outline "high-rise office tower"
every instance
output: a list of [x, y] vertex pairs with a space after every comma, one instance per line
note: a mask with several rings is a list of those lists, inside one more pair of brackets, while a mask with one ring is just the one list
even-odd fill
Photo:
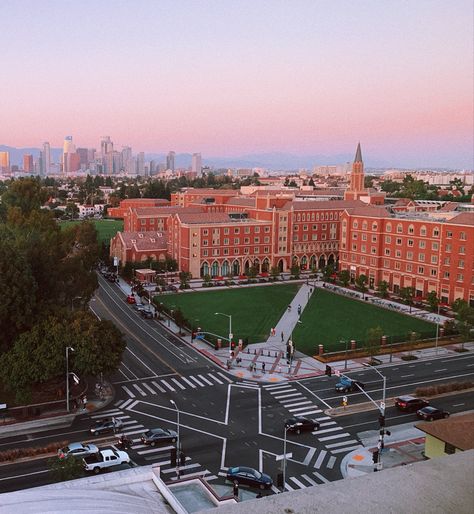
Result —
[[201, 153], [193, 153], [192, 158], [192, 172], [197, 174], [197, 176], [201, 176], [202, 174], [202, 160]]
[[[63, 145], [63, 172], [68, 173], [72, 171], [78, 171], [76, 170], [72, 170], [70, 164], [70, 155], [77, 153], [74, 145], [72, 136], [66, 136]], [[43, 169], [45, 166], [43, 163]]]
[[30, 154], [24, 154], [23, 157], [23, 169], [25, 172], [32, 173], [34, 170], [33, 160], [33, 156]]
[[139, 152], [137, 156], [137, 169], [136, 171], [138, 176], [144, 176], [145, 172], [144, 167], [144, 152]]
[[128, 146], [124, 146], [123, 148], [122, 146], [121, 157], [122, 165], [121, 167], [127, 175], [128, 174], [133, 174], [135, 173], [132, 153], [132, 148]]
[[87, 166], [89, 163], [89, 152], [87, 148], [77, 148], [77, 154], [79, 155], [80, 163], [81, 167], [87, 168]]
[[166, 165], [167, 170], [175, 171], [175, 153], [174, 151], [170, 151], [167, 156]]
[[40, 153], [41, 161], [40, 170], [40, 174], [43, 175], [47, 175], [50, 173], [51, 163], [51, 155], [50, 146], [49, 142], [44, 142], [42, 151]]
[[110, 136], [104, 136], [102, 137], [101, 138], [101, 157], [105, 159], [105, 155], [113, 151], [113, 143], [111, 140]]
[[4, 151], [0, 152], [0, 172], [9, 172], [10, 170], [10, 159], [9, 152], [7, 151]]

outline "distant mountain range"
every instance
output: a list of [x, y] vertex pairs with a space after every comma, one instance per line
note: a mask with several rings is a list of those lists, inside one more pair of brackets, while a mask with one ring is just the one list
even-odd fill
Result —
[[[269, 153], [250, 154], [237, 157], [209, 157], [203, 156], [203, 165], [215, 168], [252, 168], [259, 167], [274, 170], [297, 170], [303, 168], [310, 170], [316, 165], [340, 165], [353, 160], [354, 156], [350, 154], [320, 155], [298, 155], [286, 153], [273, 152]], [[34, 158], [39, 158], [40, 148], [18, 148], [0, 145], [0, 151], [8, 151], [10, 155], [10, 162], [14, 165], [22, 165], [24, 154], [32, 154]], [[192, 154], [188, 153], [176, 154], [175, 161], [176, 168], [186, 168], [191, 166]], [[166, 153], [145, 153], [146, 160], [154, 160], [160, 163], [166, 162]], [[382, 168], [391, 166], [387, 162], [370, 159], [364, 164], [368, 167]], [[59, 162], [62, 151], [62, 148], [51, 148], [51, 156], [52, 162]]]

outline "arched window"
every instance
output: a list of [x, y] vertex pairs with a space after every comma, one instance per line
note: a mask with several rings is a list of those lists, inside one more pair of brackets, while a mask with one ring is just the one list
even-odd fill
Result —
[[422, 236], [426, 236], [427, 232], [426, 226], [422, 225], [424, 226], [421, 226], [420, 231], [420, 235]]
[[227, 276], [229, 275], [230, 269], [229, 263], [226, 259], [222, 264], [222, 274], [223, 276]]
[[392, 226], [390, 222], [386, 224], [386, 230], [387, 232], [391, 232], [392, 230]]
[[214, 261], [211, 268], [211, 276], [214, 277], [219, 276], [219, 265], [217, 261]]
[[414, 227], [411, 223], [408, 228], [408, 233], [410, 234], [414, 234]]
[[207, 262], [204, 262], [201, 267], [201, 277], [204, 277], [205, 275], [209, 275], [209, 266]]
[[365, 219], [362, 223], [362, 228], [363, 230], [367, 230], [368, 225], [366, 220]]

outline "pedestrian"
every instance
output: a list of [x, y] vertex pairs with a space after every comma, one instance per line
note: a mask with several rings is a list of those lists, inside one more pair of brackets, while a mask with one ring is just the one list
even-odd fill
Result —
[[265, 362], [262, 362], [262, 373], [265, 374]]
[[298, 315], [301, 315], [301, 305], [298, 305]]
[[291, 305], [292, 304], [288, 305], [288, 312], [291, 312]]
[[284, 334], [282, 330], [281, 335], [281, 342], [284, 342]]

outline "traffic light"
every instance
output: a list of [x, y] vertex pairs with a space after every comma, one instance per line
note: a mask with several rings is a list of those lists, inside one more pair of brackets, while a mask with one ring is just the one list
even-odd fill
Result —
[[325, 374], [330, 377], [332, 374], [332, 370], [331, 366], [327, 365], [326, 364]]
[[379, 455], [379, 451], [377, 450], [375, 450], [372, 455], [372, 459], [374, 464], [378, 463]]
[[381, 427], [385, 427], [385, 415], [380, 414], [378, 418], [380, 428]]

